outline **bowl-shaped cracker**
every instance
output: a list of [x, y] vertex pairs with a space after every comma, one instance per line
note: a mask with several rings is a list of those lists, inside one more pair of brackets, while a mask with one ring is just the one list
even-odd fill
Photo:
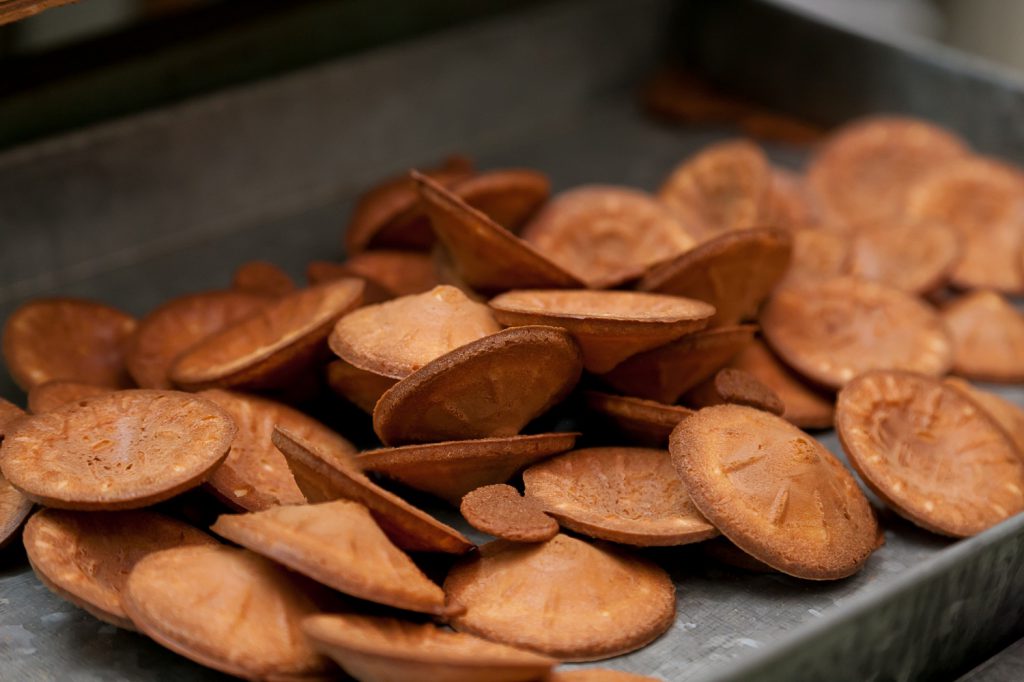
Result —
[[833, 134], [817, 153], [808, 170], [808, 181], [818, 199], [827, 220], [853, 226], [866, 221], [897, 216], [903, 208], [911, 191], [920, 180], [934, 170], [970, 154], [965, 143], [949, 132], [922, 120], [890, 116], [859, 119], [841, 128]]
[[498, 321], [507, 326], [544, 325], [563, 327], [573, 335], [582, 350], [584, 366], [589, 372], [606, 373], [628, 357], [665, 344], [684, 335], [704, 328], [715, 312], [713, 307], [701, 301], [677, 297], [624, 291], [548, 290], [521, 290], [504, 293], [491, 300], [490, 305]]
[[450, 256], [455, 273], [468, 285], [483, 292], [497, 292], [518, 288], [574, 288], [584, 286], [580, 280], [564, 270], [483, 213], [473, 208], [453, 193], [422, 175], [414, 173], [420, 196], [435, 232]]
[[577, 450], [532, 466], [523, 473], [526, 496], [536, 501], [564, 527], [589, 536], [620, 543], [641, 546], [672, 546], [700, 542], [719, 533], [696, 508], [679, 480], [667, 451], [647, 448], [603, 447]]
[[996, 394], [981, 389], [960, 378], [954, 377], [944, 378], [944, 384], [959, 391], [972, 401], [992, 418], [1006, 433], [1017, 449], [1020, 455], [1024, 460], [1024, 409], [1012, 402]]
[[0, 441], [1, 443], [7, 426], [25, 415], [25, 411], [13, 403], [3, 398], [0, 398]]
[[391, 543], [363, 505], [345, 499], [319, 504], [277, 507], [260, 512], [238, 515], [221, 515], [210, 529], [217, 534], [334, 589], [362, 599], [398, 608], [440, 615], [446, 612], [443, 590], [425, 576], [409, 557]]
[[489, 217], [492, 221], [512, 232], [517, 232], [531, 218], [550, 195], [550, 183], [545, 174], [529, 169], [500, 169], [486, 172], [460, 180], [451, 187], [452, 192], [470, 206]]
[[46, 413], [19, 419], [5, 436], [0, 461], [4, 477], [29, 498], [51, 507], [86, 510], [114, 510], [144, 507], [170, 498], [205, 481], [226, 456], [237, 430], [229, 414], [208, 400], [180, 392], [147, 390], [117, 391], [74, 403]]
[[459, 506], [460, 512], [467, 522], [479, 531], [513, 542], [545, 542], [554, 537], [559, 531], [559, 525], [552, 516], [546, 514], [536, 499], [522, 496], [514, 487], [504, 484], [493, 484], [484, 486], [473, 490], [464, 496]]
[[13, 312], [4, 324], [2, 343], [3, 357], [9, 373], [16, 383], [26, 391], [44, 382], [60, 379], [71, 380], [114, 388], [123, 388], [133, 385], [124, 364], [125, 352], [137, 325], [135, 318], [111, 307], [86, 300], [67, 298], [42, 298], [30, 301]]
[[792, 254], [789, 267], [779, 286], [817, 282], [845, 274], [849, 267], [851, 244], [851, 237], [844, 231], [817, 228], [796, 229], [792, 232], [793, 244]]
[[680, 423], [669, 440], [673, 463], [696, 507], [730, 540], [748, 554], [782, 572], [804, 579], [819, 580], [839, 579], [856, 573], [876, 548], [878, 528], [874, 513], [850, 472], [823, 445], [782, 418], [763, 411], [735, 404], [705, 408]]
[[322, 261], [312, 261], [307, 268], [307, 276], [311, 284], [315, 284], [344, 277], [361, 277], [376, 284], [393, 296], [405, 296], [430, 290], [439, 283], [432, 259], [429, 255], [417, 252], [386, 250], [374, 250], [364, 252], [351, 257], [341, 263], [333, 263]]
[[665, 206], [649, 194], [632, 188], [604, 185], [586, 185], [556, 195], [523, 230], [522, 238], [592, 288], [611, 287], [639, 277], [653, 264], [683, 252], [694, 246], [695, 240]]
[[499, 331], [501, 327], [487, 306], [471, 300], [455, 287], [440, 285], [430, 291], [360, 308], [339, 319], [329, 337], [329, 346], [341, 359], [358, 368], [386, 377], [401, 379], [413, 373], [431, 361], [459, 347]]
[[803, 429], [826, 429], [832, 427], [834, 416], [834, 396], [808, 384], [797, 374], [784, 365], [767, 347], [761, 340], [755, 340], [730, 362], [730, 366], [749, 372], [778, 395], [783, 404], [782, 416], [796, 426]]
[[1024, 381], [1024, 316], [1007, 300], [993, 291], [982, 290], [969, 293], [953, 301], [942, 310], [941, 317], [951, 337], [953, 348], [953, 372], [966, 378], [983, 381], [1014, 383]]
[[34, 414], [52, 411], [69, 403], [93, 397], [112, 392], [110, 387], [100, 386], [67, 380], [53, 380], [33, 387], [29, 390], [27, 402], [29, 411]]
[[409, 487], [431, 493], [457, 506], [464, 495], [478, 487], [507, 481], [519, 470], [539, 460], [572, 448], [579, 433], [549, 433], [420, 444], [367, 451], [359, 454], [355, 460], [364, 470], [377, 472], [401, 482]]
[[303, 631], [317, 649], [332, 658], [347, 672], [357, 679], [367, 682], [475, 682], [482, 680], [493, 682], [525, 682], [541, 679], [557, 663], [554, 659], [482, 639], [468, 634], [448, 631], [429, 624], [416, 624], [389, 618], [334, 614], [309, 617], [303, 621]]
[[706, 242], [675, 258], [655, 266], [643, 277], [638, 286], [640, 290], [686, 297], [707, 302], [715, 307], [716, 312], [708, 326], [727, 326], [755, 316], [760, 306], [787, 271], [791, 260], [792, 236], [788, 231], [767, 228], [733, 231]]
[[123, 605], [131, 620], [139, 630], [163, 646], [202, 665], [239, 677], [262, 680], [293, 680], [326, 676], [333, 666], [315, 652], [300, 631], [302, 619], [318, 612], [314, 602], [286, 570], [251, 552], [222, 546], [193, 546], [160, 551], [142, 558], [131, 571], [123, 595]]
[[374, 407], [382, 395], [398, 381], [392, 378], [383, 376], [354, 366], [340, 359], [336, 359], [327, 366], [327, 383], [335, 392], [344, 397], [368, 414], [372, 414]]
[[232, 288], [239, 291], [268, 296], [278, 296], [288, 294], [295, 290], [296, 286], [291, 277], [280, 267], [270, 262], [257, 260], [244, 263], [236, 269], [232, 277]]
[[763, 151], [755, 143], [745, 140], [734, 140], [708, 146], [675, 168], [659, 189], [658, 196], [679, 219], [690, 233], [702, 239], [708, 239], [730, 230], [744, 229], [763, 224], [767, 214], [772, 186], [772, 169]]
[[610, 372], [601, 376], [604, 382], [624, 393], [668, 404], [674, 404], [683, 393], [704, 381], [727, 364], [752, 341], [757, 330], [756, 325], [737, 325], [706, 330], [685, 336], [674, 342], [627, 359]]
[[612, 421], [616, 428], [638, 444], [661, 447], [665, 445], [671, 432], [681, 420], [693, 414], [693, 410], [675, 405], [668, 405], [654, 401], [628, 396], [622, 396], [594, 391], [585, 391], [584, 397], [588, 409]]
[[326, 355], [326, 340], [337, 319], [361, 304], [364, 286], [363, 280], [342, 279], [295, 292], [277, 299], [253, 314], [204, 339], [179, 356], [170, 369], [172, 383], [191, 390], [220, 387], [250, 388], [279, 388]]
[[[33, 502], [10, 484], [0, 474], [0, 548], [4, 547], [13, 538], [32, 509]], [[0, 398], [0, 443], [2, 443], [6, 429], [10, 425], [16, 420], [24, 416], [25, 412], [12, 403]]]
[[213, 538], [192, 526], [163, 515], [143, 510], [103, 513], [42, 509], [29, 520], [24, 530], [24, 544], [29, 561], [39, 581], [62, 598], [82, 608], [101, 620], [129, 630], [134, 628], [122, 605], [122, 593], [133, 566], [142, 558], [154, 552], [181, 546], [218, 544]]
[[275, 429], [273, 440], [275, 445], [286, 457], [300, 488], [311, 504], [345, 498], [365, 505], [382, 529], [395, 544], [405, 550], [453, 553], [457, 554], [469, 551], [474, 546], [462, 534], [373, 483], [360, 471], [348, 452], [328, 446], [324, 443], [305, 440], [282, 429]]
[[215, 389], [202, 392], [201, 396], [220, 406], [233, 420], [238, 429], [227, 457], [221, 465], [215, 469], [205, 485], [231, 508], [248, 511], [258, 511], [279, 505], [303, 504], [305, 498], [296, 483], [286, 460], [272, 442], [274, 427], [279, 426], [307, 440], [324, 442], [327, 446], [353, 454], [356, 450], [349, 442], [316, 420], [286, 405], [252, 395]]
[[881, 282], [910, 293], [927, 294], [941, 288], [948, 280], [961, 255], [963, 241], [958, 232], [949, 224], [936, 221], [916, 221], [904, 219], [879, 221], [858, 225], [852, 237], [848, 267], [848, 273], [854, 276]]
[[768, 302], [760, 319], [766, 341], [784, 362], [817, 385], [837, 389], [859, 374], [872, 369], [902, 369], [940, 377], [950, 369], [953, 359], [953, 350], [946, 328], [934, 310], [915, 297], [878, 283], [845, 277], [814, 284], [788, 287], [778, 290]]
[[172, 364], [184, 352], [205, 338], [254, 313], [270, 301], [266, 296], [236, 291], [211, 291], [174, 298], [166, 302], [141, 319], [126, 356], [126, 365], [133, 379], [141, 388], [169, 389], [174, 387], [168, 375]]
[[780, 397], [769, 387], [763, 383], [755, 376], [747, 371], [730, 367], [719, 370], [715, 375], [689, 391], [682, 397], [681, 402], [695, 409], [722, 404], [738, 404], [760, 409], [781, 416], [784, 411], [784, 406]]
[[[379, 249], [428, 250], [435, 240], [428, 221], [424, 219], [418, 200], [415, 184], [406, 172], [378, 184], [359, 197], [344, 237], [346, 254], [356, 255], [368, 248]], [[450, 156], [438, 167], [421, 171], [446, 187], [472, 175], [473, 169], [470, 160], [460, 156]]]
[[498, 540], [482, 546], [479, 552], [463, 560], [450, 571], [444, 585], [450, 605], [466, 607], [465, 613], [452, 618], [454, 629], [568, 661], [598, 660], [626, 653], [650, 643], [670, 627], [675, 618], [675, 588], [667, 573], [657, 565], [609, 547], [601, 547], [561, 534], [542, 544], [521, 544]]
[[1024, 510], [1024, 463], [1007, 434], [985, 411], [959, 391], [934, 378], [900, 371], [877, 371], [859, 375], [840, 392], [837, 401], [836, 428], [848, 459], [866, 485], [902, 516], [931, 531], [955, 537], [972, 536]]
[[578, 346], [565, 330], [555, 327], [525, 326], [504, 330], [463, 346], [434, 360], [396, 384], [381, 397], [374, 410], [373, 418], [375, 433], [388, 445], [507, 436], [515, 435], [530, 421], [564, 399], [580, 379], [582, 360]]

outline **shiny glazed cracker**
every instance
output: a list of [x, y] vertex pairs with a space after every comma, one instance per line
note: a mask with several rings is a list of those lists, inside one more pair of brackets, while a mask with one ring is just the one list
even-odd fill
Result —
[[745, 552], [780, 571], [803, 579], [830, 580], [846, 577], [858, 571], [876, 547], [878, 528], [873, 511], [851, 474], [822, 444], [778, 416], [736, 404], [705, 408], [679, 424], [669, 440], [673, 463], [697, 509], [731, 541]]
[[39, 384], [56, 379], [71, 380], [114, 388], [125, 388], [132, 385], [125, 367], [125, 352], [137, 325], [135, 318], [109, 306], [81, 299], [67, 298], [39, 298], [23, 304], [8, 317], [3, 328], [2, 346], [4, 361], [14, 381], [26, 391]]
[[366, 471], [377, 472], [413, 488], [433, 494], [458, 507], [464, 495], [477, 488], [507, 481], [522, 468], [536, 461], [572, 448], [579, 433], [549, 433], [421, 444], [364, 451], [354, 459]]
[[99, 619], [125, 629], [135, 630], [122, 605], [122, 594], [131, 570], [140, 559], [154, 552], [177, 547], [195, 545], [217, 545], [216, 540], [198, 529], [166, 516], [145, 510], [114, 512], [82, 512], [54, 509], [42, 509], [29, 520], [24, 531], [25, 549], [34, 572], [41, 582], [59, 596], [84, 609]]
[[860, 375], [839, 393], [835, 426], [851, 464], [870, 488], [902, 516], [931, 531], [955, 537], [966, 537], [980, 532], [1024, 510], [1024, 464], [1007, 434], [976, 403], [936, 379], [906, 372], [878, 371]]
[[484, 679], [493, 682], [527, 682], [539, 679], [557, 663], [554, 659], [486, 640], [464, 633], [447, 631], [430, 624], [415, 624], [391, 618], [376, 618], [357, 614], [311, 616], [303, 621], [303, 630], [315, 648], [336, 660], [343, 669], [357, 679], [367, 682], [477, 682]]
[[523, 473], [526, 495], [570, 530], [600, 539], [637, 546], [671, 546], [700, 542], [719, 533], [695, 507], [679, 480], [667, 451], [647, 448], [600, 447], [577, 450], [532, 466]]
[[465, 607], [466, 612], [453, 618], [451, 624], [457, 630], [568, 661], [598, 660], [630, 652], [653, 641], [670, 627], [675, 617], [675, 587], [663, 569], [647, 561], [560, 534], [542, 544], [518, 544], [500, 540], [489, 543], [450, 570], [444, 586], [450, 605]]
[[333, 667], [315, 652], [300, 631], [302, 619], [318, 612], [314, 602], [286, 570], [251, 552], [222, 546], [172, 548], [151, 554], [138, 561], [130, 574], [123, 595], [123, 604], [131, 620], [139, 630], [161, 645], [200, 664], [228, 674], [249, 679], [297, 679], [326, 676]]
[[407, 555], [392, 544], [363, 505], [346, 499], [318, 504], [285, 506], [249, 514], [220, 516], [210, 530], [221, 536], [334, 589], [359, 598], [397, 608], [440, 615], [446, 613], [444, 594], [441, 588], [426, 577]]
[[5, 437], [0, 456], [0, 467], [8, 481], [30, 498], [49, 507], [85, 510], [112, 510], [138, 508], [166, 500], [205, 481], [226, 456], [237, 430], [229, 414], [208, 400], [178, 392], [139, 389], [113, 392], [19, 420]]
[[504, 293], [492, 299], [489, 304], [499, 322], [508, 326], [543, 325], [562, 327], [572, 334], [582, 350], [584, 366], [590, 372], [601, 373], [609, 371], [627, 357], [665, 344], [683, 335], [703, 329], [716, 311], [713, 307], [701, 301], [677, 297], [625, 291], [600, 291], [518, 290]]

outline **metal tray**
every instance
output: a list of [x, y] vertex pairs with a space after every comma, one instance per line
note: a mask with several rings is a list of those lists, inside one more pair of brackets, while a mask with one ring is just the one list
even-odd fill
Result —
[[[0, 320], [27, 297], [58, 293], [98, 298], [140, 315], [169, 296], [226, 285], [232, 268], [250, 258], [270, 258], [300, 277], [307, 260], [340, 257], [340, 234], [355, 194], [378, 177], [459, 150], [488, 167], [520, 165], [548, 171], [557, 189], [588, 182], [610, 182], [653, 188], [678, 160], [732, 131], [662, 127], [639, 114], [634, 91], [667, 46], [740, 91], [777, 88], [788, 108], [824, 122], [871, 109], [912, 111], [951, 124], [984, 150], [1000, 150], [1024, 162], [1017, 129], [982, 125], [1020, 100], [1024, 87], [945, 57], [916, 52], [823, 26], [766, 4], [599, 0], [554, 3], [69, 135], [0, 154]], [[652, 552], [679, 584], [677, 622], [665, 636], [639, 652], [599, 664], [676, 680], [901, 680], [945, 676], [965, 670], [1018, 633], [1024, 619], [1024, 517], [1015, 518], [973, 539], [954, 543], [916, 529], [883, 509], [888, 542], [856, 577], [820, 585], [777, 575], [751, 575], [705, 562], [692, 547]], [[16, 546], [0, 553], [0, 680], [214, 680], [222, 677], [175, 656], [140, 636], [104, 625], [52, 595], [35, 580]], [[801, 58], [826, 70], [841, 63], [833, 49], [849, 50], [879, 65], [899, 64], [904, 88], [880, 87], [858, 107], [819, 107], [831, 90], [816, 91], [760, 51], [800, 36], [816, 47]], [[777, 163], [798, 165], [802, 153], [786, 147], [768, 147]], [[3, 372], [0, 394], [23, 399]], [[777, 45], [780, 65], [800, 55]], [[764, 84], [751, 77], [756, 69], [771, 71]], [[1002, 391], [1024, 404], [1024, 391]], [[824, 443], [839, 451], [833, 434]]]

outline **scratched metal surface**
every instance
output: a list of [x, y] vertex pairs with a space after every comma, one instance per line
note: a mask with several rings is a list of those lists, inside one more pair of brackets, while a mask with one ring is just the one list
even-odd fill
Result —
[[[418, 41], [1, 155], [0, 160], [0, 319], [27, 297], [59, 293], [98, 298], [140, 315], [170, 295], [225, 285], [233, 266], [252, 258], [269, 258], [299, 277], [307, 260], [340, 256], [340, 229], [359, 189], [382, 174], [459, 149], [487, 168], [518, 164], [548, 171], [557, 189], [588, 182], [610, 182], [652, 188], [678, 160], [729, 131], [675, 129], [654, 124], [638, 113], [632, 87], [648, 70], [665, 35], [667, 2], [565, 2]], [[990, 647], [1024, 619], [1024, 519], [1018, 518], [972, 540], [955, 544], [919, 530], [882, 510], [888, 542], [856, 577], [819, 585], [776, 575], [751, 575], [705, 562], [693, 547], [652, 552], [678, 583], [678, 618], [670, 632], [642, 651], [599, 664], [673, 680], [919, 679], [956, 669], [970, 652]], [[214, 680], [222, 677], [171, 654], [140, 636], [104, 625], [47, 592], [31, 574], [18, 547], [0, 551], [0, 680]], [[782, 147], [768, 150], [779, 163], [798, 167], [802, 155]], [[3, 373], [0, 393], [22, 398]], [[454, 512], [431, 508], [448, 521], [459, 524]], [[834, 435], [825, 436], [826, 445], [838, 452]], [[1024, 392], [1006, 392], [1024, 405]], [[342, 431], [366, 425], [340, 424]]]

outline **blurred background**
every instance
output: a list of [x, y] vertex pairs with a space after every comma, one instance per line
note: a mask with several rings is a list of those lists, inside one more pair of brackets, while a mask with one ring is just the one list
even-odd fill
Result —
[[[53, 0], [0, 0], [0, 22], [6, 8], [8, 23], [0, 27], [0, 149], [43, 136], [273, 74], [524, 5], [543, 4], [542, 0], [423, 0], [167, 0]], [[863, 31], [913, 40], [947, 44], [1015, 69], [1024, 69], [1024, 41], [1018, 40], [1024, 21], [1024, 2], [1013, 0], [773, 0]]]

